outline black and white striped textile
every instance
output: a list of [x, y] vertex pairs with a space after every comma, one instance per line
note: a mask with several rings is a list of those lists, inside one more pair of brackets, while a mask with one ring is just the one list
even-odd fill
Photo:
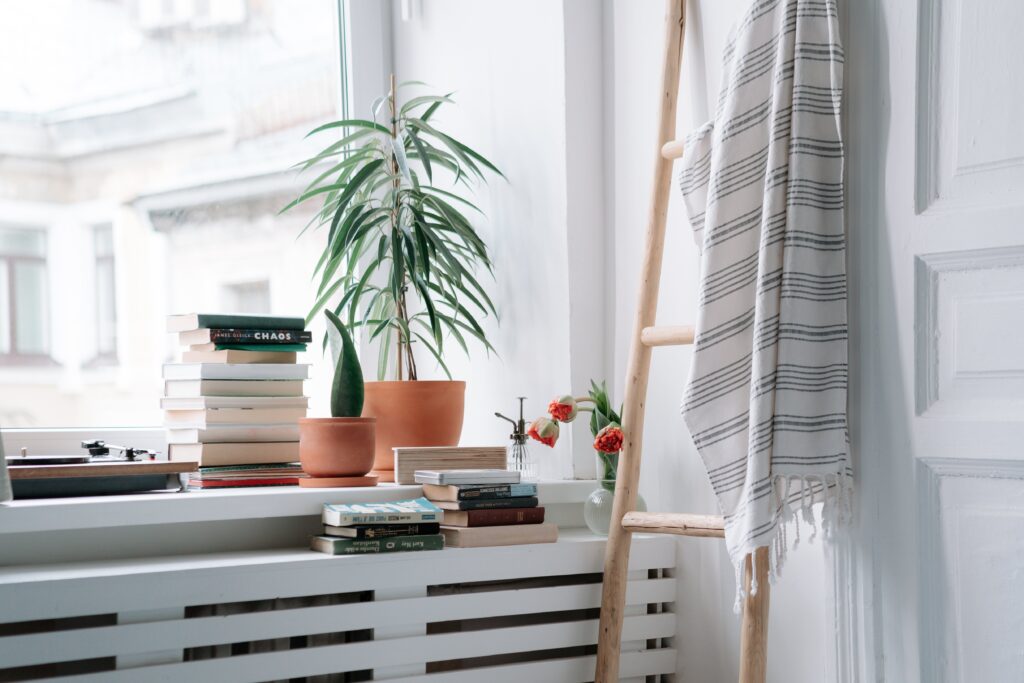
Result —
[[680, 185], [701, 255], [701, 288], [692, 366], [681, 409], [725, 516], [726, 542], [738, 576], [745, 556], [760, 546], [771, 546], [771, 577], [776, 577], [787, 548], [786, 529], [798, 508], [815, 531], [812, 503], [825, 500], [821, 523], [827, 533], [849, 516], [851, 481], [846, 412], [848, 378], [843, 163], [840, 117], [844, 63], [835, 0], [756, 0], [735, 28], [724, 54], [723, 86], [715, 118], [686, 139]]

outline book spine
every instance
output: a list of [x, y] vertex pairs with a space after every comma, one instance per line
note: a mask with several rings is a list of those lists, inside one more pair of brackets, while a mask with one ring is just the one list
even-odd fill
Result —
[[518, 498], [507, 498], [487, 499], [467, 500], [459, 501], [459, 510], [465, 510], [497, 509], [504, 508], [526, 508], [537, 507], [539, 500], [535, 497], [520, 497]]
[[430, 535], [439, 533], [440, 525], [436, 523], [427, 523], [425, 524], [391, 525], [371, 526], [357, 529], [356, 539], [376, 539], [406, 536]]
[[335, 537], [314, 539], [314, 550], [318, 540], [322, 543], [334, 554], [358, 554], [423, 550], [439, 550], [443, 548], [444, 542], [443, 537], [438, 534], [426, 536], [407, 536], [388, 539], [358, 539], [336, 538]]
[[545, 509], [540, 507], [520, 509], [484, 509], [467, 511], [467, 526], [471, 527], [542, 523], [545, 517]]
[[458, 500], [468, 500], [492, 498], [528, 497], [537, 495], [537, 486], [534, 484], [505, 484], [501, 485], [465, 487], [458, 487]]
[[210, 330], [210, 342], [226, 344], [295, 344], [312, 342], [312, 335], [310, 331], [303, 330], [273, 329], [262, 330], [257, 329], [215, 328]]
[[293, 318], [269, 316], [259, 316], [220, 314], [198, 314], [196, 317], [199, 328], [222, 329], [263, 329], [274, 330], [283, 329], [300, 331], [305, 329], [305, 321], [301, 318]]
[[407, 524], [439, 521], [439, 514], [434, 512], [414, 513], [378, 513], [340, 514], [325, 510], [323, 516], [324, 523], [335, 526], [375, 525], [384, 524]]

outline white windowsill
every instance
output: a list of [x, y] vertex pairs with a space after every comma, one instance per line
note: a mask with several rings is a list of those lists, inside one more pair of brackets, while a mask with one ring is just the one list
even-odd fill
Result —
[[[319, 515], [324, 503], [380, 502], [413, 498], [423, 494], [420, 485], [382, 484], [376, 487], [323, 489], [305, 489], [297, 487], [271, 487], [224, 491], [156, 492], [140, 494], [53, 499], [19, 500], [0, 505], [0, 537], [9, 533], [32, 533], [63, 530], [109, 528], [164, 524], [236, 520], [246, 520]], [[539, 484], [540, 505], [583, 503], [597, 485], [594, 480], [567, 480], [563, 481], [544, 481]]]

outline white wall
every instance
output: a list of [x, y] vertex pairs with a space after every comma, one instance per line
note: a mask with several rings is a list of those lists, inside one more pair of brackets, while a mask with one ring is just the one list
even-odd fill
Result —
[[[460, 108], [446, 120], [450, 128], [505, 169], [511, 182], [494, 184], [481, 197], [489, 218], [485, 229], [497, 260], [496, 295], [502, 309], [502, 327], [494, 332], [502, 360], [486, 364], [476, 355], [466, 430], [467, 439], [499, 437], [488, 416], [523, 391], [537, 414], [550, 396], [588, 377], [606, 377], [620, 402], [634, 309], [642, 234], [647, 213], [654, 158], [663, 4], [657, 0], [536, 0], [507, 3], [490, 0], [412, 0], [405, 20], [399, 3], [393, 6], [394, 58], [399, 79], [418, 79], [457, 93]], [[738, 668], [738, 621], [732, 612], [734, 581], [732, 568], [721, 542], [699, 539], [679, 540], [679, 681], [699, 683], [735, 680]], [[641, 492], [651, 509], [713, 513], [718, 511], [705, 473], [677, 411], [690, 360], [687, 349], [657, 350], [650, 388]], [[831, 635], [826, 588], [829, 578], [820, 544], [805, 546], [791, 555], [772, 599], [769, 680], [798, 683], [830, 680]], [[691, 3], [680, 106], [680, 133], [707, 119], [718, 90], [720, 54], [731, 23], [744, 10], [745, 0], [720, 0], [715, 3]], [[698, 257], [679, 200], [672, 196], [659, 321], [684, 324], [695, 319]], [[589, 439], [583, 429], [576, 440], [576, 451], [586, 454]], [[559, 444], [564, 462], [569, 462], [565, 444]]]
[[[446, 358], [456, 378], [470, 377], [462, 443], [505, 443], [509, 425], [492, 416], [495, 409], [512, 416], [519, 396], [527, 396], [528, 415], [541, 415], [552, 397], [569, 390], [584, 361], [570, 355], [570, 337], [578, 342], [589, 365], [603, 362], [600, 334], [605, 322], [599, 317], [569, 318], [579, 304], [601, 301], [601, 292], [582, 292], [578, 253], [569, 253], [581, 248], [603, 260], [603, 227], [570, 211], [568, 195], [568, 152], [581, 141], [567, 141], [566, 59], [562, 2], [535, 0], [507, 3], [459, 0], [433, 0], [407, 3], [409, 11], [403, 18], [401, 2], [392, 6], [393, 62], [399, 81], [424, 81], [440, 92], [453, 91], [457, 106], [439, 112], [436, 123], [494, 161], [509, 180], [495, 179], [476, 196], [487, 218], [478, 226], [495, 259], [495, 281], [489, 286], [500, 314], [500, 327], [493, 319], [486, 327], [499, 356], [490, 360], [480, 348], [467, 361], [454, 345]], [[573, 477], [571, 434], [566, 433], [553, 451], [534, 443], [545, 476]], [[583, 426], [575, 446], [592, 472], [594, 458], [588, 452], [589, 436]], [[424, 377], [440, 376], [426, 357], [419, 363]], [[567, 234], [570, 223], [575, 231], [571, 244]], [[584, 245], [588, 231], [596, 243]]]

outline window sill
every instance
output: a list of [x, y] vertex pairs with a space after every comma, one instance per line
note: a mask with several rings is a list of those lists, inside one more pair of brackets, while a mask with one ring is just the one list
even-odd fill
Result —
[[[141, 494], [53, 499], [17, 500], [0, 506], [0, 545], [5, 534], [95, 529], [109, 529], [155, 525], [318, 516], [325, 502], [346, 503], [394, 501], [422, 496], [422, 488], [418, 485], [382, 484], [376, 487], [325, 489], [305, 489], [297, 487], [276, 487], [244, 489], [229, 491], [154, 492]], [[539, 485], [540, 505], [545, 506], [583, 503], [597, 484], [593, 480], [542, 481]]]

